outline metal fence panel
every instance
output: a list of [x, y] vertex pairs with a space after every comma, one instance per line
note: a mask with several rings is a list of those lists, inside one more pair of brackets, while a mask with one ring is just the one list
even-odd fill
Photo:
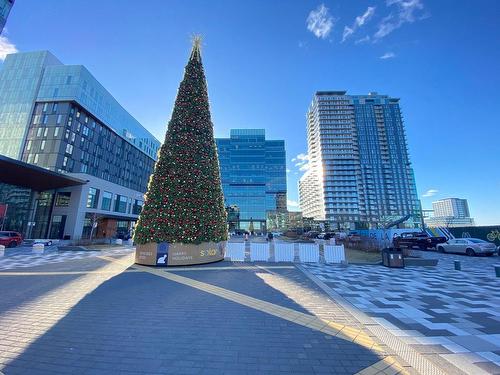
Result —
[[318, 263], [319, 261], [319, 246], [316, 244], [299, 244], [299, 254], [300, 262], [311, 262]]
[[294, 260], [295, 255], [294, 250], [294, 244], [282, 243], [275, 243], [275, 261], [278, 262], [293, 262]]
[[345, 255], [345, 250], [343, 245], [338, 246], [330, 245], [325, 245], [324, 249], [324, 253], [325, 263], [345, 263], [346, 260]]
[[251, 243], [250, 246], [250, 255], [251, 261], [268, 261], [270, 256], [269, 251], [269, 244], [267, 243]]
[[229, 242], [227, 244], [225, 257], [226, 259], [230, 259], [232, 261], [243, 262], [245, 259], [245, 243], [241, 243]]

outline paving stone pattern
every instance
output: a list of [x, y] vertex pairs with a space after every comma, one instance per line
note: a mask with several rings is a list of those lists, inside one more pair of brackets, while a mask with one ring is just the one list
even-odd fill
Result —
[[[422, 256], [428, 258], [438, 258], [439, 262], [437, 267], [408, 267], [404, 269], [390, 269], [382, 266], [354, 265], [343, 267], [333, 265], [313, 264], [303, 265], [306, 269], [359, 309], [366, 313], [396, 336], [424, 355], [439, 356], [467, 373], [474, 374], [500, 374], [500, 278], [495, 277], [493, 265], [500, 263], [497, 257], [473, 258], [457, 255], [428, 252], [416, 252]], [[454, 260], [460, 260], [462, 264], [462, 271], [454, 271], [453, 264]]]
[[52, 263], [64, 262], [72, 260], [81, 259], [89, 257], [93, 257], [101, 255], [124, 254], [132, 252], [134, 248], [112, 248], [101, 251], [57, 251], [55, 247], [47, 249], [43, 254], [36, 254], [31, 252], [31, 250], [21, 250], [17, 255], [14, 251], [17, 249], [9, 249], [10, 254], [0, 258], [0, 270], [4, 270], [37, 266]]
[[[25, 268], [20, 272], [0, 271], [0, 370], [6, 374], [305, 374], [355, 374], [385, 359], [385, 353], [371, 351], [353, 342], [259, 310], [149, 273], [127, 268], [132, 262], [133, 254], [121, 255], [116, 253], [108, 256], [121, 261], [109, 263], [101, 257], [91, 257]], [[297, 269], [294, 274], [273, 274], [264, 270], [252, 271], [202, 271], [181, 273], [185, 278], [202, 280], [204, 285], [217, 285], [229, 289], [237, 284], [239, 292], [253, 295], [277, 305], [305, 313], [324, 310], [323, 314], [341, 319], [342, 313], [335, 314], [335, 304], [321, 305], [321, 295]], [[301, 301], [291, 297], [304, 293]], [[344, 321], [352, 319], [346, 315]]]

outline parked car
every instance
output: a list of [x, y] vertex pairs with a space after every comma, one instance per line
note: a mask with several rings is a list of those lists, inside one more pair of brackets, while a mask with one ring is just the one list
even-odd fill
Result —
[[437, 246], [437, 250], [440, 252], [459, 253], [465, 254], [469, 256], [482, 255], [486, 255], [490, 256], [494, 254], [496, 250], [495, 244], [490, 242], [475, 238], [456, 238], [448, 241]]
[[304, 237], [311, 239], [313, 239], [317, 238], [320, 233], [316, 231], [309, 231], [304, 234]]
[[328, 232], [321, 232], [317, 237], [318, 239], [329, 240], [334, 237], [334, 233]]
[[0, 231], [0, 245], [11, 248], [11, 247], [15, 247], [21, 244], [23, 241], [22, 235], [18, 232], [12, 231]]
[[422, 250], [426, 250], [432, 248], [436, 248], [437, 244], [445, 243], [448, 239], [445, 237], [433, 237], [429, 236], [426, 232], [409, 232], [405, 233], [398, 235], [393, 238], [393, 246], [397, 248], [405, 247], [408, 248], [418, 247]]

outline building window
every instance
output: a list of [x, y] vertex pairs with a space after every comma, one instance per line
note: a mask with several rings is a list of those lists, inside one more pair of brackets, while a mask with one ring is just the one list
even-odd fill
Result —
[[66, 147], [65, 153], [71, 155], [73, 151], [73, 145], [69, 144], [67, 144]]
[[33, 163], [36, 164], [38, 163], [39, 155], [37, 154], [34, 155]]
[[45, 147], [46, 141], [44, 140], [43, 139], [40, 145], [40, 150], [43, 151]]
[[61, 124], [62, 120], [62, 114], [58, 114], [57, 117], [56, 123], [57, 125]]
[[95, 188], [90, 187], [89, 190], [88, 195], [86, 208], [97, 208], [98, 201], [99, 197], [99, 190]]
[[101, 206], [101, 209], [109, 211], [111, 208], [111, 206], [113, 194], [109, 192], [105, 191], [104, 190], [103, 194]]
[[46, 112], [48, 107], [48, 104], [50, 104], [46, 102], [45, 104], [44, 102], [43, 108], [43, 112]]
[[56, 197], [56, 201], [55, 205], [58, 207], [68, 207], [70, 202], [71, 192], [58, 192]]
[[127, 197], [119, 195], [117, 195], [115, 203], [115, 208], [114, 210], [115, 212], [126, 213], [127, 203]]
[[42, 135], [43, 128], [39, 127], [41, 128], [38, 128], [36, 133], [36, 137], [41, 137]]
[[27, 143], [26, 150], [29, 151], [31, 150], [32, 142], [32, 140], [29, 140]]
[[47, 124], [48, 120], [48, 115], [44, 115], [43, 118], [42, 122], [43, 122], [44, 125]]
[[136, 215], [139, 215], [142, 209], [143, 203], [143, 201], [141, 200], [135, 200], [133, 207], [133, 209], [132, 213]]
[[52, 112], [54, 113], [56, 112], [58, 107], [58, 103], [53, 103]]
[[54, 130], [54, 137], [57, 137], [59, 133], [59, 129], [60, 129], [59, 127], [55, 127]]

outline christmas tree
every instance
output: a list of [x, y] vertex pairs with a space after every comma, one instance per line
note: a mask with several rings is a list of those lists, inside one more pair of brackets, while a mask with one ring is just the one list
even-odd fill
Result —
[[205, 242], [218, 242], [227, 240], [227, 227], [217, 151], [213, 133], [206, 82], [200, 50], [201, 42], [200, 37], [195, 37], [192, 51], [184, 73], [184, 77], [179, 87], [175, 104], [164, 142], [159, 152], [159, 156], [150, 180], [143, 207], [135, 230], [134, 239], [137, 244], [158, 243], [172, 243], [199, 244]]

